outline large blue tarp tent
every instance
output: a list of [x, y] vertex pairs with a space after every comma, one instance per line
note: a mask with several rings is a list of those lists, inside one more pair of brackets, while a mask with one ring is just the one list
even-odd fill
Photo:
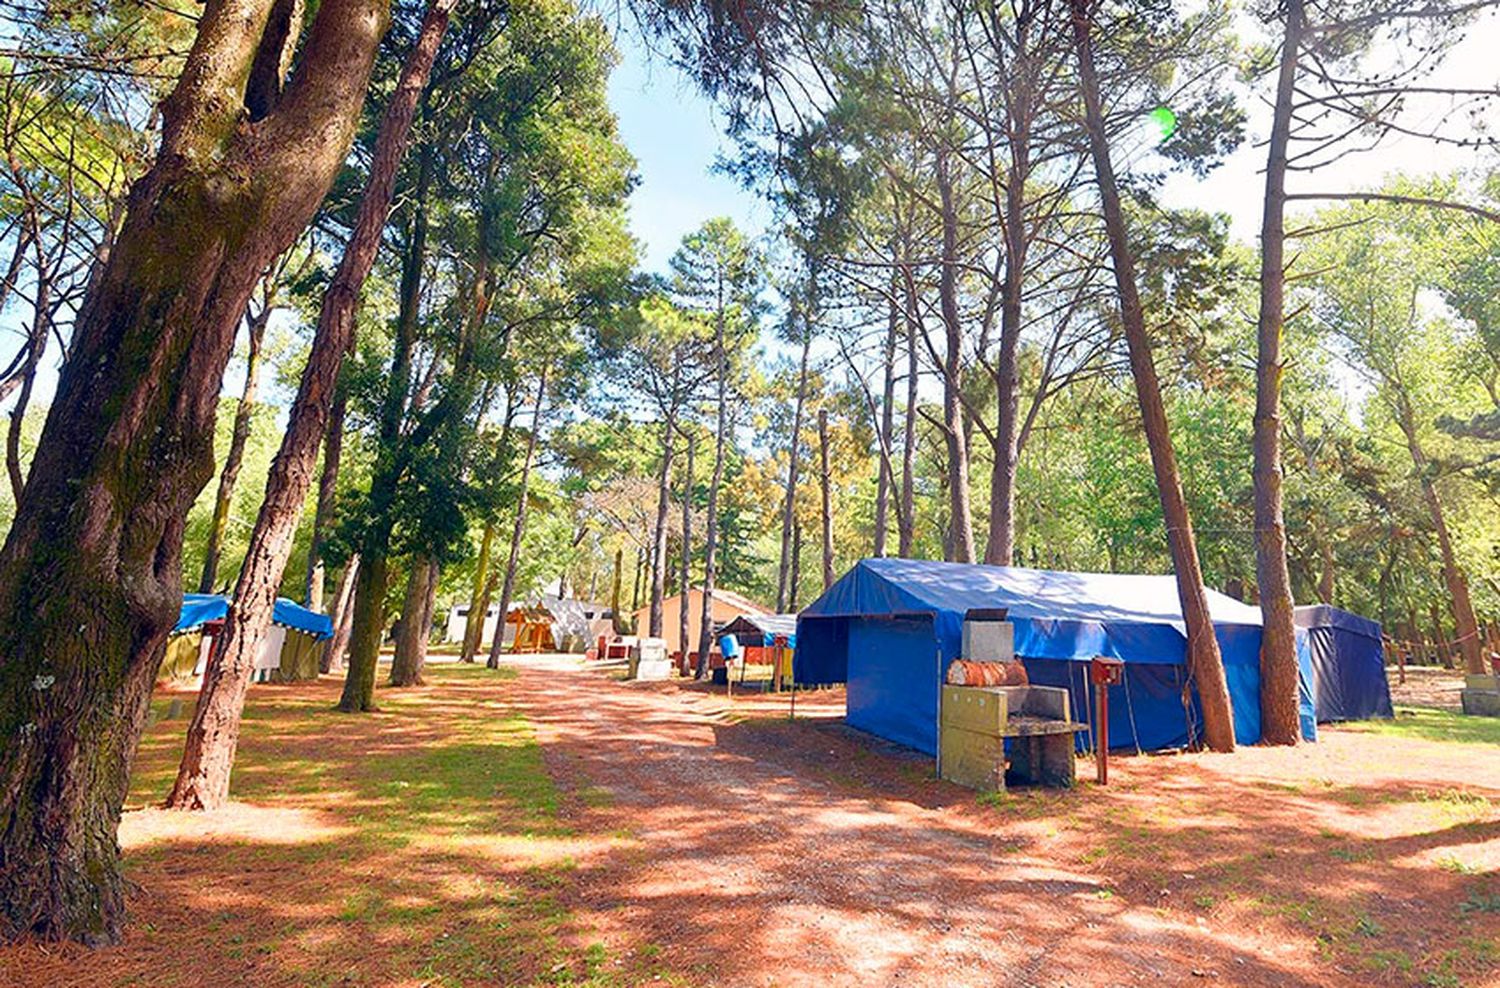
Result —
[[1316, 716], [1319, 723], [1394, 716], [1384, 662], [1381, 625], [1377, 622], [1329, 605], [1320, 604], [1295, 608], [1296, 624], [1307, 632]]
[[[1110, 735], [1112, 746], [1153, 750], [1184, 746], [1198, 739], [1201, 719], [1196, 692], [1188, 687], [1185, 632], [1173, 576], [1074, 573], [901, 559], [866, 559], [855, 566], [799, 615], [794, 670], [797, 683], [811, 685], [847, 682], [847, 720], [850, 725], [935, 755], [939, 688], [950, 662], [960, 657], [962, 625], [968, 610], [1006, 608], [1015, 627], [1015, 646], [1033, 683], [1069, 688], [1075, 721], [1092, 717], [1087, 662], [1098, 655], [1125, 662], [1125, 683], [1110, 688]], [[1261, 617], [1258, 609], [1209, 590], [1209, 604], [1224, 661], [1238, 742], [1248, 744], [1260, 740], [1259, 658]], [[1305, 637], [1299, 635], [1299, 654], [1303, 667], [1303, 732], [1310, 739], [1316, 736]]]
[[[186, 593], [177, 623], [173, 630], [174, 634], [184, 633], [225, 618], [229, 608], [229, 597], [217, 594]], [[329, 616], [311, 610], [284, 598], [277, 598], [273, 610], [273, 623], [306, 633], [317, 639], [328, 639], [333, 633], [332, 620]]]

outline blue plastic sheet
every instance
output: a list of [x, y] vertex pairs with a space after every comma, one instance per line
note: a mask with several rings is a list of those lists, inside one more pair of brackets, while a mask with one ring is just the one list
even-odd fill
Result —
[[1329, 605], [1314, 605], [1295, 609], [1295, 618], [1299, 628], [1306, 628], [1316, 720], [1321, 723], [1394, 716], [1385, 669], [1380, 623]]
[[[848, 723], [931, 754], [937, 750], [937, 694], [948, 664], [960, 656], [962, 624], [969, 609], [1007, 608], [1015, 629], [1015, 649], [1038, 684], [1069, 687], [1076, 721], [1092, 717], [1086, 661], [1100, 655], [1126, 662], [1126, 686], [1111, 688], [1111, 745], [1152, 751], [1197, 741], [1201, 720], [1196, 693], [1187, 685], [1186, 642], [1175, 580], [1171, 575], [1085, 574], [900, 559], [862, 560], [799, 615], [794, 671], [798, 684], [849, 683]], [[1249, 744], [1260, 740], [1260, 609], [1208, 590], [1209, 605], [1225, 666], [1238, 742]], [[1306, 640], [1299, 634], [1299, 658], [1303, 667], [1303, 731], [1310, 741], [1315, 737]]]
[[[228, 611], [229, 599], [226, 595], [186, 593], [174, 633], [182, 633], [194, 630], [212, 622], [224, 619]], [[284, 598], [278, 598], [273, 608], [273, 623], [308, 634], [319, 640], [331, 637], [333, 632], [332, 620], [329, 616], [310, 610]]]

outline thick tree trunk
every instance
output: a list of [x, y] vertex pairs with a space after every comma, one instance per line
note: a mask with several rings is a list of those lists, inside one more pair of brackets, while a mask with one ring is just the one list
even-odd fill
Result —
[[692, 554], [692, 508], [694, 485], [695, 449], [696, 445], [695, 438], [690, 434], [685, 433], [686, 453], [682, 498], [682, 550], [680, 562], [680, 594], [678, 640], [680, 649], [685, 659], [691, 650], [689, 639], [690, 629], [690, 573]]
[[325, 586], [325, 570], [323, 556], [323, 543], [326, 533], [333, 526], [336, 507], [338, 474], [340, 468], [347, 398], [341, 386], [336, 392], [331, 410], [324, 440], [323, 464], [320, 476], [317, 500], [309, 547], [305, 597], [308, 608], [317, 611], [322, 611]]
[[[374, 263], [391, 206], [397, 172], [406, 151], [411, 124], [455, 0], [433, 0], [382, 120], [370, 172], [348, 246], [323, 299], [317, 328], [280, 448], [268, 474], [265, 494], [222, 630], [214, 641], [176, 782], [166, 804], [172, 809], [217, 809], [227, 800], [242, 711], [253, 668], [271, 625], [274, 606], [325, 433], [343, 360], [353, 341], [355, 306], [365, 280]], [[384, 576], [384, 563], [375, 568]]]
[[434, 606], [439, 574], [439, 564], [435, 558], [413, 559], [402, 611], [401, 627], [396, 639], [389, 685], [396, 687], [424, 685], [423, 674], [432, 625]]
[[1232, 751], [1235, 745], [1232, 714], [1225, 675], [1205, 592], [1191, 521], [1182, 487], [1135, 278], [1134, 263], [1110, 155], [1092, 50], [1089, 0], [1070, 0], [1082, 99], [1120, 303], [1122, 326], [1163, 512], [1186, 631], [1188, 668], [1200, 696], [1205, 743], [1216, 751]]
[[787, 609], [789, 572], [789, 559], [799, 467], [800, 441], [809, 371], [809, 357], [812, 335], [810, 328], [803, 326], [804, 333], [792, 429], [788, 442], [788, 473], [782, 508], [782, 527], [778, 580], [777, 613], [785, 613]]
[[348, 657], [344, 686], [336, 709], [348, 713], [375, 712], [374, 692], [379, 652], [385, 636], [385, 613], [384, 606], [388, 577], [388, 557], [383, 551], [362, 559], [356, 579], [351, 611]]
[[1483, 642], [1480, 638], [1478, 623], [1473, 608], [1466, 574], [1455, 553], [1440, 495], [1432, 477], [1431, 466], [1420, 440], [1410, 405], [1402, 398], [1399, 414], [1399, 424], [1406, 438], [1409, 452], [1420, 480], [1423, 498], [1428, 509], [1439, 544], [1445, 584], [1448, 592], [1450, 610], [1455, 624], [1455, 643], [1462, 656], [1466, 674], [1478, 675], [1486, 672]]
[[827, 413], [826, 409], [818, 409], [818, 423], [820, 447], [820, 476], [823, 591], [832, 586], [835, 578], [829, 441]]
[[484, 526], [471, 591], [460, 660], [465, 663], [473, 663], [482, 644], [482, 638], [493, 582], [490, 571], [495, 531], [494, 519], [487, 519]]
[[716, 327], [715, 345], [717, 364], [717, 396], [714, 464], [709, 484], [705, 522], [703, 595], [698, 643], [698, 660], [695, 675], [700, 679], [706, 677], [713, 632], [712, 604], [717, 573], [717, 556], [719, 536], [719, 495], [723, 479], [728, 433], [728, 359], [722, 291]]
[[515, 519], [508, 558], [501, 589], [496, 631], [488, 654], [487, 667], [497, 669], [504, 644], [504, 633], [508, 616], [508, 609], [513, 597], [518, 566], [524, 538], [529, 496], [529, 481], [539, 434], [542, 427], [548, 375], [548, 368], [544, 365], [539, 377], [534, 407], [533, 424], [529, 433], [519, 481], [519, 488]]
[[352, 606], [360, 560], [359, 554], [353, 554], [345, 564], [336, 589], [331, 617], [333, 621], [334, 631], [325, 648], [320, 667], [322, 673], [336, 672], [344, 668], [344, 658], [348, 647], [352, 625]]
[[287, 41], [272, 15], [278, 0], [241, 0], [205, 5], [177, 86], [163, 105], [163, 136], [156, 163], [131, 189], [126, 217], [106, 265], [79, 309], [71, 348], [0, 563], [0, 736], [9, 739], [0, 760], [0, 936], [109, 942], [118, 939], [125, 911], [115, 832], [151, 688], [181, 601], [181, 544], [186, 513], [213, 471], [213, 426], [219, 388], [239, 320], [259, 274], [305, 227], [348, 152], [387, 15], [387, 0], [323, 0], [292, 81], [274, 106], [246, 106], [258, 48]]
[[1282, 492], [1280, 393], [1283, 364], [1281, 355], [1284, 315], [1285, 260], [1284, 256], [1287, 155], [1303, 21], [1302, 0], [1287, 0], [1287, 17], [1269, 145], [1262, 229], [1256, 401], [1253, 435], [1253, 475], [1257, 590], [1263, 618], [1262, 648], [1260, 656], [1262, 740], [1266, 744], [1295, 745], [1301, 740], [1299, 717], [1299, 666], [1296, 653], [1292, 590], [1288, 566]]
[[895, 380], [895, 360], [900, 312], [893, 296], [889, 304], [887, 334], [882, 354], [883, 382], [879, 427], [881, 450], [874, 517], [874, 528], [872, 554], [876, 557], [885, 557], [889, 523], [889, 503], [892, 495], [893, 477], [891, 454], [893, 447]]
[[966, 439], [964, 407], [961, 399], [963, 330], [958, 304], [958, 219], [948, 156], [944, 154], [939, 156], [936, 173], [941, 208], [942, 240], [939, 287], [940, 308], [944, 325], [946, 350], [943, 369], [945, 437], [948, 456], [947, 482], [950, 508], [949, 556], [952, 561], [971, 564], [975, 559], [969, 485], [968, 445]]
[[662, 637], [664, 618], [664, 602], [667, 562], [667, 521], [671, 501], [670, 476], [676, 420], [676, 406], [668, 410], [664, 421], [661, 445], [661, 464], [658, 476], [658, 494], [655, 521], [652, 533], [651, 585], [649, 607], [649, 636]]
[[199, 593], [212, 593], [217, 582], [218, 573], [234, 490], [248, 439], [257, 397], [261, 360], [261, 347], [272, 310], [269, 299], [249, 322], [247, 327], [248, 351], [245, 382], [236, 409], [229, 448], [220, 475], [203, 567], [198, 586]]

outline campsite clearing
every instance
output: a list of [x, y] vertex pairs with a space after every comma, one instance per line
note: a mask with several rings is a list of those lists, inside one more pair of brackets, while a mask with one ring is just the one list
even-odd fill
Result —
[[842, 726], [842, 690], [798, 694], [796, 721], [786, 720], [790, 696], [724, 696], [694, 684], [618, 682], [569, 658], [533, 657], [499, 673], [444, 664], [429, 668], [430, 687], [382, 694], [383, 713], [358, 719], [331, 713], [337, 680], [252, 690], [231, 808], [201, 817], [147, 808], [166, 791], [186, 721], [158, 721], [144, 739], [122, 832], [130, 878], [139, 884], [124, 945], [95, 951], [65, 945], [27, 946], [0, 952], [0, 983], [22, 985], [635, 985], [973, 985], [1226, 984], [1245, 985], [1494, 985], [1500, 965], [1500, 763], [1493, 746], [1325, 727], [1316, 746], [1115, 760], [1108, 789], [1016, 791], [987, 799], [933, 779], [930, 761]]

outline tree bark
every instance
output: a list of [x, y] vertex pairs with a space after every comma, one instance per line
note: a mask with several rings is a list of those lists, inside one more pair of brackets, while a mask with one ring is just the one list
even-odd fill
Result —
[[542, 426], [548, 374], [548, 368], [544, 365], [539, 377], [534, 407], [533, 425], [528, 438], [519, 481], [519, 492], [509, 554], [500, 596], [496, 631], [488, 654], [487, 667], [493, 669], [499, 667], [499, 658], [504, 648], [504, 632], [508, 617], [508, 610], [514, 591], [519, 558], [524, 537], [528, 503], [529, 480], [539, 434]]
[[963, 330], [958, 305], [958, 222], [948, 155], [939, 154], [936, 176], [941, 208], [942, 240], [939, 286], [939, 300], [945, 332], [944, 379], [944, 417], [948, 464], [947, 474], [950, 512], [949, 558], [953, 561], [970, 564], [975, 561], [969, 487], [968, 448], [965, 429], [965, 410], [961, 399]]
[[325, 673], [336, 672], [344, 668], [344, 656], [348, 647], [352, 623], [352, 602], [360, 561], [358, 554], [353, 554], [345, 564], [335, 594], [331, 616], [333, 620], [334, 632], [327, 644], [319, 670]]
[[1134, 263], [1110, 155], [1092, 49], [1089, 0], [1070, 0], [1072, 22], [1089, 143], [1100, 194], [1120, 305], [1122, 326], [1163, 512], [1186, 631], [1189, 674], [1196, 684], [1203, 714], [1204, 740], [1213, 751], [1232, 751], [1235, 745], [1232, 713], [1225, 675], [1203, 584], [1192, 525], [1181, 483], [1135, 278]]
[[[1026, 85], [1027, 71], [1023, 68], [1016, 75], [1021, 91], [1014, 102], [1021, 107], [1013, 116], [1011, 156], [1005, 193], [1005, 228], [1003, 232], [1006, 254], [1001, 303], [1001, 332], [996, 365], [997, 421], [994, 433], [989, 528], [984, 562], [1005, 567], [1013, 564], [1015, 543], [1015, 489], [1019, 455], [1018, 351], [1022, 326], [1022, 299], [1028, 240], [1024, 227], [1025, 183], [1030, 170], [1030, 111]], [[1018, 30], [1018, 43], [1024, 45], [1025, 35]]]
[[613, 629], [617, 635], [624, 630], [620, 612], [622, 581], [623, 553], [623, 546], [618, 546], [615, 553], [611, 591], [611, 611], [613, 622]]
[[1302, 0], [1287, 0], [1285, 37], [1281, 54], [1268, 153], [1262, 232], [1256, 402], [1253, 432], [1253, 478], [1257, 588], [1263, 620], [1262, 647], [1260, 656], [1262, 741], [1268, 744], [1295, 745], [1302, 739], [1299, 718], [1299, 667], [1296, 653], [1292, 590], [1288, 565], [1282, 491], [1280, 392], [1283, 363], [1281, 352], [1284, 319], [1286, 182], [1288, 147], [1303, 23]]
[[318, 495], [309, 548], [305, 596], [309, 609], [322, 611], [325, 586], [325, 570], [322, 556], [325, 533], [333, 526], [336, 510], [338, 473], [341, 465], [343, 437], [347, 398], [343, 387], [339, 387], [335, 393], [324, 440], [323, 464], [319, 482]]
[[199, 593], [212, 593], [216, 584], [233, 494], [249, 435], [253, 412], [256, 404], [261, 361], [261, 348], [272, 310], [270, 298], [247, 324], [248, 350], [245, 382], [236, 409], [229, 448], [220, 475], [203, 567], [198, 587]]
[[1450, 609], [1455, 625], [1455, 639], [1468, 674], [1478, 675], [1486, 673], [1483, 643], [1480, 638], [1478, 624], [1473, 608], [1466, 574], [1459, 562], [1453, 547], [1442, 502], [1431, 473], [1431, 467], [1417, 431], [1415, 418], [1410, 406], [1403, 396], [1400, 402], [1398, 422], [1406, 439], [1409, 453], [1419, 477], [1424, 501], [1428, 509], [1439, 544], [1445, 582], [1448, 592]]
[[686, 450], [685, 470], [683, 478], [682, 511], [682, 552], [680, 562], [681, 601], [679, 608], [679, 647], [685, 660], [691, 649], [689, 641], [691, 591], [690, 574], [692, 554], [692, 508], [696, 441], [692, 435], [685, 432]]
[[440, 571], [438, 561], [432, 558], [420, 558], [413, 561], [402, 611], [401, 628], [396, 640], [389, 685], [395, 687], [424, 685], [423, 674], [432, 625], [435, 596]]
[[[661, 447], [661, 464], [658, 477], [658, 495], [652, 539], [651, 582], [649, 608], [649, 633], [651, 637], [662, 637], [664, 617], [664, 598], [667, 562], [667, 521], [670, 505], [670, 476], [676, 420], [675, 404], [666, 414], [663, 429]], [[674, 392], [677, 375], [674, 370]]]
[[801, 354], [797, 393], [795, 398], [793, 424], [788, 443], [788, 472], [782, 511], [782, 524], [780, 558], [778, 572], [777, 612], [783, 613], [787, 612], [790, 549], [795, 507], [795, 496], [798, 479], [799, 449], [809, 370], [809, 357], [812, 335], [808, 327], [804, 326], [803, 344]]
[[728, 434], [728, 359], [723, 292], [721, 287], [718, 315], [716, 322], [715, 345], [717, 365], [715, 456], [708, 492], [705, 523], [703, 595], [698, 643], [698, 660], [695, 675], [699, 680], [706, 677], [713, 633], [712, 602], [715, 588], [719, 531], [719, 496], [723, 478]]
[[894, 479], [891, 458], [893, 445], [895, 382], [895, 358], [900, 317], [899, 309], [893, 296], [889, 304], [887, 334], [882, 356], [883, 380], [880, 422], [881, 455], [879, 459], [872, 553], [875, 557], [885, 557], [889, 522], [889, 507]]
[[915, 471], [916, 427], [919, 397], [919, 372], [917, 345], [916, 300], [910, 276], [904, 279], [908, 289], [906, 323], [907, 382], [903, 438], [901, 497], [898, 515], [898, 555], [902, 558], [911, 558], [914, 552], [915, 524]]
[[495, 530], [494, 519], [487, 519], [484, 526], [471, 592], [460, 661], [466, 663], [473, 663], [482, 644], [482, 634], [486, 619], [493, 581], [490, 572]]
[[430, 178], [430, 157], [424, 152], [421, 158], [409, 239], [403, 256], [399, 287], [399, 308], [392, 361], [378, 419], [377, 453], [368, 491], [368, 519], [360, 543], [361, 571], [356, 582], [345, 685], [337, 708], [347, 713], [373, 710], [373, 689], [385, 622], [384, 600], [390, 543], [394, 522], [391, 514], [403, 473], [401, 428], [411, 384], [413, 356], [418, 332], [427, 235], [426, 192]]
[[793, 535], [792, 568], [790, 583], [788, 606], [789, 612], [796, 613], [799, 609], [799, 600], [801, 575], [802, 531], [800, 521], [794, 523]]
[[826, 409], [818, 409], [818, 423], [820, 446], [820, 472], [823, 591], [831, 587], [835, 580], [829, 443], [827, 413]]
[[276, 33], [267, 30], [275, 0], [228, 0], [205, 6], [177, 85], [162, 107], [163, 137], [154, 165], [132, 188], [125, 220], [106, 264], [80, 306], [72, 344], [0, 563], [0, 735], [9, 740], [0, 763], [0, 936], [111, 942], [120, 936], [125, 911], [115, 832], [153, 682], [181, 602], [181, 544], [186, 513], [213, 471], [212, 437], [219, 387], [238, 323], [258, 275], [300, 233], [322, 200], [353, 139], [378, 43], [387, 22], [387, 0], [323, 0], [291, 82], [274, 106], [247, 118], [246, 85], [258, 51]]
[[[31, 232], [30, 240], [34, 247], [36, 278], [33, 297], [33, 318], [27, 337], [22, 365], [16, 379], [19, 385], [19, 393], [10, 414], [6, 440], [6, 464], [15, 503], [19, 505], [27, 482], [21, 464], [20, 446], [25, 416], [29, 406], [38, 367], [45, 351], [51, 330], [53, 306], [51, 295], [54, 266], [48, 266], [36, 222], [35, 209], [28, 205], [27, 211]], [[18, 244], [26, 239], [18, 236]]]
[[[265, 494], [221, 633], [215, 638], [176, 781], [166, 806], [186, 810], [212, 810], [227, 802], [243, 707], [256, 656], [260, 653], [271, 624], [276, 599], [327, 426], [343, 360], [353, 341], [355, 307], [363, 284], [374, 263], [391, 207], [396, 176], [407, 147], [411, 124], [455, 0], [433, 0], [383, 117], [368, 178], [348, 245], [322, 301], [317, 328], [280, 447], [268, 475]], [[362, 571], [385, 575], [383, 560]]]

